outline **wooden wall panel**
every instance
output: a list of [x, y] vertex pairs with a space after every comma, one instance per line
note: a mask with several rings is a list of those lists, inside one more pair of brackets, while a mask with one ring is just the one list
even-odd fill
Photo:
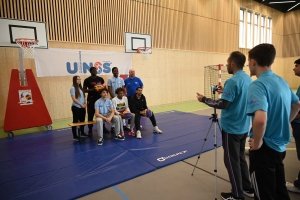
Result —
[[300, 42], [300, 10], [296, 10], [296, 11], [286, 13], [284, 16], [284, 26], [283, 31], [284, 29], [283, 46], [283, 56], [286, 57], [290, 57], [299, 56], [300, 58], [300, 50], [299, 46]]
[[[234, 49], [238, 49], [238, 38], [231, 38], [235, 35], [239, 32], [232, 33], [232, 30], [238, 31], [239, 11], [240, 6], [246, 7], [273, 17], [273, 35], [283, 35], [283, 14], [273, 9], [269, 8], [251, 0], [211, 0], [207, 1], [193, 0], [184, 1], [178, 0], [88, 0], [84, 1], [78, 0], [0, 0], [1, 5], [0, 12], [0, 17], [38, 21], [43, 21], [47, 23], [47, 29], [49, 41], [60, 41], [99, 44], [124, 45], [124, 32], [135, 32], [153, 35], [153, 48], [160, 48], [190, 50], [201, 51], [228, 52]], [[230, 31], [231, 35], [225, 34], [224, 30]], [[200, 44], [202, 40], [205, 40], [205, 45]], [[200, 43], [194, 42], [200, 39]]]

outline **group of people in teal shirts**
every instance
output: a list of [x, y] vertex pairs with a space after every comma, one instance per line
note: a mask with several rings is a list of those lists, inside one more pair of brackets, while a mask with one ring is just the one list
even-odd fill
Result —
[[[230, 179], [231, 187], [231, 192], [221, 192], [222, 199], [235, 199], [240, 200], [245, 199], [244, 195], [258, 200], [276, 200], [274, 199], [286, 200], [290, 199], [287, 191], [300, 192], [300, 171], [299, 178], [294, 184], [286, 182], [285, 178], [283, 161], [286, 154], [286, 146], [291, 141], [290, 132], [290, 123], [292, 123], [293, 133], [296, 143], [299, 161], [300, 135], [300, 115], [298, 114], [300, 107], [300, 92], [295, 93], [290, 89], [288, 84], [284, 79], [277, 75], [271, 70], [271, 66], [275, 60], [276, 50], [274, 46], [270, 44], [260, 44], [251, 49], [248, 54], [248, 64], [251, 74], [258, 78], [254, 81], [242, 70], [247, 59], [243, 53], [236, 51], [231, 53], [227, 61], [227, 72], [233, 76], [225, 82], [224, 87], [220, 86], [217, 90], [222, 93], [221, 99], [217, 100], [211, 99], [197, 93], [198, 100], [214, 108], [222, 109], [221, 114], [222, 144], [224, 151], [224, 162]], [[249, 135], [248, 141], [250, 149], [249, 154], [249, 170], [245, 157], [245, 144]], [[300, 77], [300, 59], [295, 62], [295, 74]], [[250, 120], [253, 124], [250, 130]]]

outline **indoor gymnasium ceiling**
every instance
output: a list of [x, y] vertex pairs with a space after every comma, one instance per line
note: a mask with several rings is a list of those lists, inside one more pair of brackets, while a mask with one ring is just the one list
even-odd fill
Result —
[[282, 12], [288, 12], [300, 9], [300, 0], [255, 0], [253, 1], [259, 2], [265, 5], [275, 9]]

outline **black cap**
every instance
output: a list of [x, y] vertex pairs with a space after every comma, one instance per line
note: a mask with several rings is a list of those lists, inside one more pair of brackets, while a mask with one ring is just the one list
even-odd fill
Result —
[[294, 64], [300, 64], [300, 59], [299, 59], [295, 61]]
[[97, 68], [93, 67], [91, 67], [89, 71], [90, 71], [90, 74], [92, 70]]

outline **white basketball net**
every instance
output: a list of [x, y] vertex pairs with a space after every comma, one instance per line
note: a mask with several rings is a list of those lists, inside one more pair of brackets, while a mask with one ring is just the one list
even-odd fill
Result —
[[19, 38], [15, 40], [18, 45], [19, 45], [21, 49], [22, 47], [23, 57], [23, 58], [27, 58], [34, 59], [34, 45], [37, 45], [38, 41], [39, 40], [33, 39], [23, 38]]
[[140, 47], [137, 49], [137, 53], [140, 53], [142, 55], [143, 59], [143, 60], [147, 60], [150, 53], [151, 55], [152, 51], [152, 48], [148, 47]]

